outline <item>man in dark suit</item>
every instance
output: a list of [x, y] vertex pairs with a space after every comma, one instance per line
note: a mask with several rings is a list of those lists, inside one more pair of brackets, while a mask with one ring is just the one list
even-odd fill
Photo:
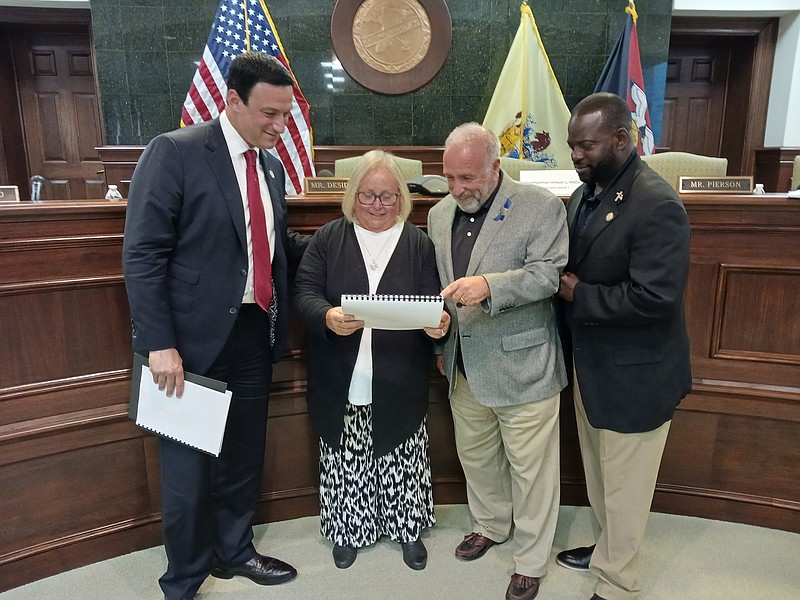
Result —
[[660, 462], [674, 410], [691, 388], [689, 342], [684, 320], [683, 295], [689, 264], [689, 225], [687, 215], [673, 188], [636, 156], [628, 104], [616, 95], [601, 93], [584, 98], [572, 111], [568, 137], [573, 162], [583, 185], [574, 192], [566, 208], [571, 237], [569, 262], [560, 280], [563, 342], [574, 364], [574, 399], [579, 437], [589, 500], [600, 529], [596, 545], [559, 552], [556, 562], [570, 569], [589, 570], [598, 577], [593, 600], [619, 600], [636, 598], [641, 591], [637, 556], [646, 526]]
[[293, 78], [279, 62], [264, 54], [247, 52], [233, 60], [228, 77], [227, 108], [216, 120], [158, 136], [149, 144], [138, 163], [130, 185], [123, 251], [123, 269], [132, 317], [134, 351], [147, 355], [155, 384], [169, 396], [184, 393], [184, 370], [225, 381], [233, 395], [221, 452], [217, 458], [161, 437], [160, 441], [162, 513], [168, 569], [159, 581], [166, 599], [192, 598], [208, 574], [226, 579], [240, 574], [260, 584], [276, 584], [295, 578], [296, 570], [285, 562], [258, 554], [253, 546], [252, 522], [262, 475], [272, 363], [281, 359], [288, 326], [288, 266], [299, 261], [308, 239], [287, 231], [283, 168], [280, 161], [260, 149], [274, 147], [284, 129], [292, 103]]

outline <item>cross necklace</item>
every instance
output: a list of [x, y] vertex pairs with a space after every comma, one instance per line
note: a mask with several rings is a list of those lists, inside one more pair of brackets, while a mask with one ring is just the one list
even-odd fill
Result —
[[386, 232], [387, 233], [386, 238], [378, 253], [374, 257], [370, 250], [366, 241], [359, 232], [360, 226], [354, 225], [356, 234], [360, 244], [369, 257], [370, 260], [368, 264], [369, 269], [376, 272], [379, 268], [379, 264], [377, 261], [381, 256], [392, 236], [391, 233], [391, 229]]

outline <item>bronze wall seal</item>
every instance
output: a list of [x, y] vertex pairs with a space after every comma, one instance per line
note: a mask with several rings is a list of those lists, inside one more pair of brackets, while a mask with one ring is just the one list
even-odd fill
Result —
[[337, 57], [348, 74], [360, 84], [374, 91], [389, 94], [402, 94], [422, 87], [439, 71], [449, 52], [452, 35], [452, 26], [449, 12], [444, 0], [338, 0], [333, 12], [331, 26], [332, 41]]
[[418, 65], [428, 52], [431, 40], [431, 24], [426, 11], [417, 0], [366, 0], [357, 10], [354, 18], [352, 35], [359, 57], [369, 66], [384, 73], [392, 74], [405, 72]]

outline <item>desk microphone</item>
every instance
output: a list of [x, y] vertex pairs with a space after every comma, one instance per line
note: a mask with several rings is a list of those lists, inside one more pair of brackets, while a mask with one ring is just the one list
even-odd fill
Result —
[[45, 184], [46, 180], [43, 176], [39, 175], [35, 175], [30, 178], [31, 188], [31, 200], [37, 203], [41, 201], [41, 193], [42, 189]]

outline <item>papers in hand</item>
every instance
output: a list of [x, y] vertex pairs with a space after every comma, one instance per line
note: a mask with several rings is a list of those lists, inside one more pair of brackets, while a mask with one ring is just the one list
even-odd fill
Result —
[[159, 391], [143, 356], [135, 355], [132, 377], [132, 389], [129, 414], [137, 425], [161, 436], [213, 455], [218, 456], [221, 450], [232, 393], [226, 390], [226, 383], [185, 372], [185, 388], [182, 398], [166, 397], [166, 391]]
[[352, 314], [356, 319], [365, 321], [365, 327], [388, 330], [405, 330], [420, 329], [424, 327], [438, 327], [441, 319], [441, 314], [443, 307], [443, 300], [441, 296], [407, 295], [349, 295], [342, 295], [341, 305], [344, 314]]

